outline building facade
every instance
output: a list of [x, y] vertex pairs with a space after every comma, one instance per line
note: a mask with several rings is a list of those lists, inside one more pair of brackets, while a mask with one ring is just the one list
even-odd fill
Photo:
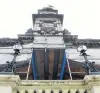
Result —
[[[100, 72], [100, 59], [100, 55], [95, 55], [95, 53], [98, 54], [100, 53], [98, 49], [99, 47], [100, 40], [98, 39], [78, 39], [78, 35], [71, 35], [71, 33], [67, 29], [63, 29], [63, 14], [59, 14], [58, 11], [51, 6], [49, 6], [38, 10], [38, 14], [32, 14], [33, 25], [33, 29], [29, 28], [25, 34], [20, 34], [18, 35], [18, 39], [9, 39], [7, 38], [1, 39], [0, 43], [2, 47], [0, 47], [0, 90], [5, 93], [57, 93], [99, 93], [100, 89], [100, 75], [89, 75], [88, 76], [83, 67], [84, 63], [80, 62], [80, 60], [84, 62], [82, 58], [77, 52], [76, 47], [83, 44], [90, 48], [94, 48], [89, 50], [88, 54], [89, 53], [93, 55], [88, 57], [88, 59], [94, 61], [95, 59], [97, 63], [98, 60], [99, 65], [96, 65], [96, 66]], [[13, 53], [12, 47], [15, 43], [19, 43], [22, 44], [23, 50], [19, 52], [19, 53], [16, 57], [12, 57], [14, 56], [14, 51]], [[8, 71], [9, 72], [5, 71], [10, 68], [12, 71], [13, 65], [16, 69], [16, 73], [12, 73], [12, 74]], [[15, 65], [11, 64], [6, 64], [11, 62]], [[3, 47], [5, 46], [12, 46], [10, 47]], [[67, 53], [65, 50], [67, 47]], [[95, 51], [94, 53], [94, 49], [95, 47]], [[100, 74], [100, 73], [99, 71], [98, 74]]]
[[59, 10], [57, 10], [52, 7], [45, 7], [43, 8], [38, 10], [38, 14], [32, 14], [33, 25], [33, 29], [31, 28], [26, 31], [25, 34], [18, 34], [18, 38], [14, 39], [8, 38], [10, 39], [5, 38], [1, 38], [0, 41], [0, 46], [9, 46], [13, 45], [17, 42], [21, 42], [22, 44], [29, 43], [33, 42], [35, 34], [36, 35], [50, 35], [54, 36], [59, 35], [63, 36], [64, 41], [66, 45], [66, 47], [68, 47], [72, 48], [76, 47], [80, 45], [85, 45], [90, 48], [99, 48], [100, 44], [100, 39], [78, 39], [78, 35], [71, 35], [71, 31], [70, 33], [67, 29], [63, 29], [63, 19], [64, 15], [63, 14], [59, 14], [58, 11]]
[[[50, 79], [48, 80], [54, 79], [52, 80], [60, 79], [60, 77], [63, 76], [61, 79], [69, 79], [70, 77], [68, 70], [68, 67], [64, 68], [62, 68], [66, 65], [65, 50], [67, 48], [68, 59], [67, 61], [69, 62], [70, 68], [72, 72], [72, 79], [83, 79], [86, 73], [83, 67], [84, 64], [81, 62], [84, 62], [84, 60], [82, 57], [81, 58], [77, 52], [76, 47], [83, 44], [90, 48], [95, 48], [95, 54], [93, 49], [89, 49], [89, 54], [91, 55], [92, 53], [92, 56], [88, 56], [89, 60], [94, 61], [95, 59], [98, 64], [100, 60], [100, 56], [98, 55], [100, 50], [98, 50], [99, 46], [99, 39], [78, 39], [78, 36], [76, 35], [71, 35], [71, 31], [70, 33], [67, 29], [63, 29], [63, 19], [64, 15], [63, 14], [59, 14], [57, 10], [52, 7], [48, 6], [41, 9], [39, 9], [37, 14], [32, 14], [33, 25], [33, 29], [29, 28], [25, 34], [20, 34], [18, 35], [18, 39], [3, 39], [5, 43], [1, 44], [3, 46], [11, 46], [11, 47], [0, 47], [0, 61], [1, 59], [0, 72], [2, 72], [6, 67], [6, 61], [11, 61], [12, 57], [13, 59], [12, 53], [13, 55], [12, 47], [14, 44], [19, 42], [20, 43], [21, 43], [24, 49], [20, 52], [23, 54], [18, 55], [17, 59], [16, 57], [17, 64], [16, 62], [17, 68], [17, 73], [24, 72], [19, 75], [21, 79], [26, 79], [26, 78], [26, 76], [30, 76], [27, 79], [35, 79], [42, 80], [40, 79], [46, 80]], [[30, 59], [32, 59], [33, 64], [31, 63]], [[99, 68], [100, 66], [97, 66], [99, 70]], [[28, 71], [28, 67], [29, 69], [31, 71]], [[6, 60], [4, 57], [5, 54]], [[64, 73], [63, 75], [61, 74]]]

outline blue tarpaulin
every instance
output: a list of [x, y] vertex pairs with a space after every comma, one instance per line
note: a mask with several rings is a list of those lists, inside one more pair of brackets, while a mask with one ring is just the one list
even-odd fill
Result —
[[35, 54], [33, 50], [32, 57], [32, 67], [33, 75], [33, 79], [36, 80], [37, 78], [36, 68], [35, 63]]
[[63, 61], [61, 66], [60, 79], [61, 80], [62, 80], [64, 75], [65, 69], [67, 63], [66, 60], [67, 62], [66, 57], [66, 52], [63, 57]]

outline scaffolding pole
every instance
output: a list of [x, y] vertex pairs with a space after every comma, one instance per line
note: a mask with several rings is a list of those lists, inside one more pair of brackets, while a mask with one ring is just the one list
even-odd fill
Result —
[[[32, 52], [31, 55], [31, 59], [30, 57], [28, 68], [26, 80], [28, 80], [30, 68], [32, 60], [31, 61], [32, 56]], [[33, 53], [33, 48], [32, 51]]]
[[28, 68], [26, 80], [28, 80], [30, 68], [31, 63], [31, 59], [30, 59]]
[[67, 63], [70, 76], [71, 81], [72, 79], [72, 73], [71, 72], [69, 62], [67, 57]]

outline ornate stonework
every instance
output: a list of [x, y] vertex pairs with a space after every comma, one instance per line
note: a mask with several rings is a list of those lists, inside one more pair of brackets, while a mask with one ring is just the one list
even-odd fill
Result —
[[[11, 88], [9, 89], [13, 91], [8, 93], [32, 93], [34, 92], [39, 93], [43, 93], [44, 90], [45, 93], [49, 92], [50, 93], [50, 92], [57, 93], [99, 93], [100, 91], [100, 75], [90, 76], [84, 76], [86, 77], [82, 80], [19, 80], [21, 79], [17, 76], [13, 75], [0, 75], [0, 87], [1, 89], [3, 85], [4, 86], [6, 87], [2, 89], [4, 89], [3, 92], [7, 88]], [[5, 93], [7, 93], [6, 91]]]
[[54, 6], [53, 8], [50, 4], [48, 7], [44, 7], [44, 8], [38, 10], [38, 14], [32, 14], [33, 25], [33, 29], [31, 28], [27, 30], [25, 34], [18, 34], [18, 39], [16, 38], [17, 39], [12, 39], [8, 38], [10, 39], [2, 38], [0, 40], [0, 46], [11, 46], [15, 44], [15, 43], [20, 41], [22, 44], [29, 43], [33, 42], [34, 40], [34, 36], [37, 35], [52, 35], [54, 36], [59, 35], [63, 36], [65, 44], [66, 44], [66, 48], [67, 47], [73, 48], [76, 47], [80, 45], [85, 45], [90, 48], [99, 48], [100, 46], [100, 39], [78, 39], [78, 35], [71, 35], [71, 31], [70, 33], [67, 29], [63, 29], [63, 16], [64, 16], [63, 14], [59, 14], [58, 11], [59, 10], [54, 9]]

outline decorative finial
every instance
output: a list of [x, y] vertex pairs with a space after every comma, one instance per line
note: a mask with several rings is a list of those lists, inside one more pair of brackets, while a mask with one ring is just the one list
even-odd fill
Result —
[[47, 6], [50, 8], [54, 8], [54, 6], [50, 5]]

